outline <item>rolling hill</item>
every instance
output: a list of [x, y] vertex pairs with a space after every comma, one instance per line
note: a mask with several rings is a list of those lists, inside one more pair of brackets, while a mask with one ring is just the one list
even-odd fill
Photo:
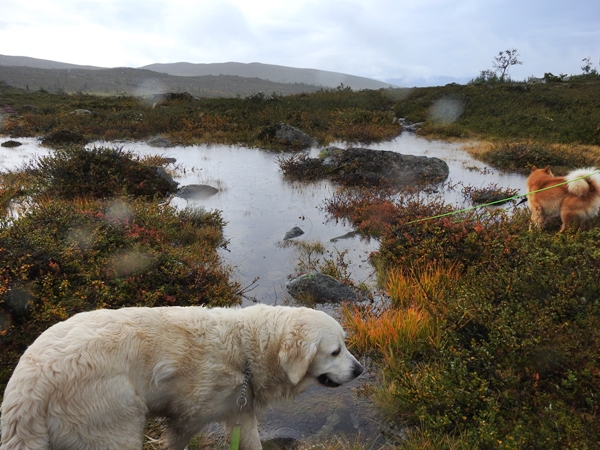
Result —
[[141, 68], [178, 76], [232, 75], [241, 77], [258, 78], [283, 83], [299, 83], [334, 88], [342, 84], [353, 89], [374, 89], [389, 88], [390, 84], [367, 78], [340, 73], [313, 69], [306, 69], [257, 63], [238, 63], [234, 62], [207, 64], [196, 64], [181, 62], [169, 64], [154, 64], [141, 67]]
[[193, 64], [189, 63], [155, 64], [138, 68], [105, 68], [93, 66], [84, 66], [27, 57], [0, 55], [0, 81], [11, 86], [34, 91], [42, 89], [52, 92], [77, 92], [101, 95], [131, 95], [146, 96], [170, 92], [188, 92], [193, 95], [204, 97], [223, 97], [248, 96], [259, 92], [287, 95], [338, 87], [342, 84], [355, 90], [389, 88], [389, 84], [365, 78], [340, 73], [308, 69], [301, 69], [256, 63], [246, 64], [239, 63]]

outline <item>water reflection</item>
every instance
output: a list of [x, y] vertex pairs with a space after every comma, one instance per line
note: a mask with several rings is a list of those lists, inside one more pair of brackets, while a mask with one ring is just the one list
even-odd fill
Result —
[[[356, 236], [331, 242], [331, 240], [351, 232], [352, 228], [347, 225], [330, 221], [319, 207], [335, 192], [336, 187], [326, 180], [307, 184], [284, 181], [277, 163], [278, 154], [255, 149], [219, 145], [163, 148], [153, 148], [144, 143], [124, 142], [116, 144], [97, 142], [91, 146], [117, 145], [137, 153], [159, 155], [176, 158], [179, 170], [176, 179], [181, 185], [204, 184], [220, 190], [214, 195], [173, 200], [179, 206], [201, 206], [209, 210], [220, 209], [227, 224], [224, 231], [229, 243], [222, 253], [225, 262], [235, 268], [235, 276], [244, 285], [248, 285], [258, 276], [256, 287], [250, 294], [261, 302], [271, 304], [283, 302], [286, 298], [285, 285], [297, 262], [293, 248], [279, 245], [287, 231], [297, 226], [305, 233], [297, 239], [321, 241], [333, 256], [346, 251], [349, 269], [355, 282], [372, 282], [372, 269], [367, 261], [369, 253], [377, 249], [377, 242], [361, 240]], [[525, 178], [521, 175], [507, 174], [487, 168], [483, 163], [472, 158], [462, 149], [460, 144], [426, 140], [409, 133], [405, 133], [392, 141], [368, 146], [368, 148], [393, 151], [405, 154], [422, 155], [443, 159], [450, 167], [448, 184], [459, 183], [480, 188], [495, 184], [500, 188], [512, 188], [524, 193]], [[0, 147], [0, 166], [13, 168], [30, 160], [33, 155], [47, 154], [48, 150], [40, 146], [37, 139], [16, 139], [25, 145], [12, 149]], [[444, 199], [458, 208], [465, 206], [459, 189], [443, 191]], [[0, 137], [0, 143], [9, 139]]]

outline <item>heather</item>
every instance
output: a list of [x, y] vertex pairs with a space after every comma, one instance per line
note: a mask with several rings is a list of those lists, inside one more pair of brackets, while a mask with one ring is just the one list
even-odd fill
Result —
[[[600, 446], [598, 419], [600, 315], [600, 262], [598, 217], [559, 235], [556, 221], [543, 230], [528, 231], [528, 212], [509, 204], [459, 212], [436, 196], [423, 197], [413, 190], [354, 187], [336, 191], [324, 206], [334, 220], [348, 221], [362, 237], [379, 240], [379, 249], [370, 257], [380, 282], [373, 302], [342, 307], [352, 350], [370, 360], [379, 382], [365, 388], [381, 408], [389, 424], [391, 443], [398, 448], [466, 449], [476, 448], [589, 449]], [[217, 248], [225, 244], [222, 232], [225, 220], [218, 211], [178, 210], [167, 203], [171, 188], [155, 175], [167, 162], [159, 158], [147, 160], [117, 149], [58, 147], [52, 157], [35, 160], [21, 169], [2, 173], [0, 188], [0, 307], [9, 312], [2, 333], [2, 384], [6, 381], [21, 352], [43, 329], [77, 312], [100, 307], [207, 304], [218, 305], [238, 304], [242, 292], [218, 257]], [[339, 141], [349, 144], [386, 141], [402, 131], [402, 123], [420, 123], [418, 133], [424, 137], [466, 140], [470, 152], [493, 167], [526, 174], [533, 166], [551, 165], [557, 174], [599, 162], [600, 82], [592, 77], [575, 77], [567, 81], [548, 78], [544, 83], [484, 82], [429, 88], [353, 92], [347, 88], [288, 96], [258, 94], [245, 98], [211, 99], [177, 96], [152, 100], [123, 96], [103, 98], [79, 94], [27, 93], [6, 87], [1, 87], [2, 133], [12, 137], [45, 136], [63, 129], [78, 133], [87, 140], [144, 140], [159, 134], [183, 145], [220, 143], [291, 152], [289, 145], [263, 137], [264, 128], [283, 121], [312, 135], [322, 146]], [[343, 255], [323, 255], [315, 242], [297, 247], [307, 261], [298, 270], [317, 267], [349, 282]], [[281, 160], [284, 167], [304, 159], [299, 153]], [[479, 194], [478, 187], [465, 187], [465, 194]], [[350, 441], [344, 448], [368, 448]], [[309, 168], [297, 178], [315, 176]], [[71, 114], [81, 108], [91, 113]]]

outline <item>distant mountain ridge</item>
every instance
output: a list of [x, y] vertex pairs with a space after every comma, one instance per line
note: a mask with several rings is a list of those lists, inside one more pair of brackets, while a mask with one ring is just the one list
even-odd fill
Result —
[[81, 65], [72, 64], [28, 57], [22, 56], [15, 56], [1, 55], [0, 53], [0, 66], [5, 66], [28, 67], [42, 69], [79, 69], [94, 70], [103, 69], [102, 67]]
[[[311, 69], [304, 69], [257, 63], [238, 63], [234, 62], [207, 64], [197, 64], [184, 62], [167, 64], [153, 64], [138, 68], [108, 68], [80, 65], [21, 56], [0, 55], [0, 80], [14, 86], [32, 89], [44, 88], [52, 90], [61, 89], [68, 92], [98, 90], [104, 93], [135, 93], [133, 88], [142, 84], [147, 85], [154, 72], [162, 87], [174, 91], [187, 91], [189, 86], [199, 94], [206, 94], [202, 82], [210, 80], [210, 90], [217, 96], [226, 95], [248, 95], [249, 84], [267, 93], [280, 92], [287, 94], [304, 91], [312, 92], [321, 88], [335, 88], [341, 85], [357, 90], [396, 87], [390, 84], [367, 78], [340, 73]], [[215, 76], [217, 80], [226, 81], [227, 88], [221, 89], [216, 85]], [[235, 79], [245, 86], [238, 92], [235, 86]], [[253, 83], [240, 79], [254, 79]], [[111, 77], [117, 77], [111, 84]], [[59, 71], [52, 73], [43, 71]]]
[[140, 67], [146, 69], [178, 76], [230, 75], [243, 77], [258, 78], [283, 83], [301, 83], [332, 88], [342, 84], [353, 89], [377, 89], [393, 87], [398, 87], [387, 83], [367, 78], [340, 73], [314, 69], [294, 68], [285, 66], [256, 63], [246, 63], [230, 62], [224, 63], [198, 64], [183, 62], [166, 64], [153, 64]]

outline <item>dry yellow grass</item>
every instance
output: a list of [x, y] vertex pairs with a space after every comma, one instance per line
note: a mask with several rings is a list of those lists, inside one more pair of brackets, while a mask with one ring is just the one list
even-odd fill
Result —
[[[541, 143], [537, 141], [528, 141], [524, 140], [517, 143], [525, 148], [531, 148], [542, 147], [546, 149], [549, 154], [562, 155], [563, 159], [571, 155], [577, 160], [584, 156], [586, 160], [593, 161], [597, 164], [600, 164], [600, 145], [594, 145], [567, 144], [555, 143]], [[476, 159], [485, 161], [488, 154], [502, 147], [502, 145], [506, 145], [505, 141], [500, 142], [488, 141], [470, 141], [465, 143], [462, 147], [469, 155]], [[498, 168], [503, 169], [503, 167]]]
[[468, 154], [477, 159], [481, 159], [481, 155], [486, 153], [490, 151], [493, 147], [495, 143], [488, 141], [467, 141], [462, 147]]
[[433, 262], [407, 271], [393, 270], [388, 272], [385, 287], [391, 303], [377, 306], [343, 305], [343, 324], [349, 332], [349, 344], [362, 354], [379, 354], [386, 360], [393, 358], [397, 352], [410, 352], [424, 345], [435, 347], [440, 344], [440, 334], [438, 325], [443, 319], [446, 313], [445, 298], [452, 284], [458, 280], [459, 272], [455, 266], [447, 266]]
[[360, 353], [366, 354], [375, 352], [383, 356], [386, 360], [397, 351], [409, 351], [425, 343], [435, 345], [439, 342], [439, 334], [435, 322], [426, 310], [412, 307], [405, 309], [399, 309], [388, 307], [345, 305], [343, 309], [344, 325], [349, 332], [349, 345]]
[[402, 308], [414, 307], [419, 308], [427, 308], [430, 312], [437, 311], [434, 315], [438, 315], [449, 286], [458, 280], [460, 275], [458, 269], [453, 265], [449, 266], [433, 261], [422, 267], [414, 267], [407, 270], [392, 269], [387, 274], [387, 281], [385, 285], [386, 290], [394, 306]]

